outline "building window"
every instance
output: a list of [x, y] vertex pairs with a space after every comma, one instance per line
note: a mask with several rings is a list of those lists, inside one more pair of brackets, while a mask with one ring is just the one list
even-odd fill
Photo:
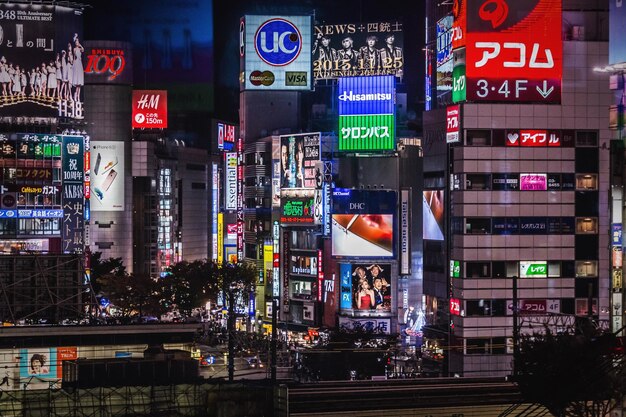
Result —
[[466, 234], [491, 234], [491, 218], [466, 218]]
[[598, 190], [598, 181], [597, 174], [576, 174], [576, 190]]
[[466, 145], [471, 146], [491, 146], [491, 130], [466, 130]]
[[487, 190], [490, 188], [491, 178], [491, 174], [466, 174], [466, 190]]
[[467, 278], [486, 278], [491, 276], [490, 271], [490, 262], [466, 262], [465, 269]]
[[595, 131], [576, 131], [576, 147], [598, 147], [598, 133]]
[[557, 261], [550, 261], [552, 262], [548, 262], [548, 277], [560, 277], [561, 275], [561, 263]]
[[589, 277], [598, 277], [598, 268], [597, 261], [576, 261], [576, 277], [582, 277], [580, 278]]
[[584, 218], [576, 218], [576, 234], [594, 234], [598, 233], [598, 218], [592, 218], [586, 217]]
[[497, 278], [513, 277], [519, 275], [518, 270], [519, 267], [517, 262], [513, 261], [507, 261], [509, 262], [501, 261], [497, 262], [492, 262], [492, 277]]

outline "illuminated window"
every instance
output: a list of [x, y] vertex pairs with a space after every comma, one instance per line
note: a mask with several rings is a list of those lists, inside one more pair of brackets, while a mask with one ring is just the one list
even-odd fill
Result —
[[548, 262], [548, 277], [560, 277], [561, 275], [561, 264], [560, 262], [556, 262], [552, 261], [554, 262]]
[[[578, 316], [587, 316], [589, 307], [588, 304], [588, 299], [576, 299], [575, 302], [576, 313], [574, 313]], [[592, 299], [592, 315], [597, 315], [598, 310], [597, 307], [597, 299]]]
[[597, 174], [576, 174], [576, 190], [598, 190], [598, 181]]
[[594, 234], [598, 233], [598, 219], [594, 217], [595, 218], [584, 217], [586, 218], [576, 218], [576, 234]]
[[466, 262], [465, 266], [466, 276], [468, 278], [483, 278], [490, 277], [490, 266], [491, 266], [489, 262]]
[[598, 277], [598, 268], [597, 261], [576, 261], [576, 277]]

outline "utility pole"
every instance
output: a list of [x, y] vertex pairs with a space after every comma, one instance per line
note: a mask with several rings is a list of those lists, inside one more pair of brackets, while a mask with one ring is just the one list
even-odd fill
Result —
[[519, 338], [518, 315], [518, 278], [515, 274], [512, 278], [512, 282], [513, 314], [513, 333], [512, 337], [513, 341], [513, 376], [517, 378], [518, 372], [519, 348]]

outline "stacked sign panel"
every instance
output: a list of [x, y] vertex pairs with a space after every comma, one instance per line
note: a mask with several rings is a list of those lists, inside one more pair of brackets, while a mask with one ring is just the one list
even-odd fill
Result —
[[452, 43], [455, 48], [465, 45], [466, 92], [468, 101], [560, 103], [561, 91], [562, 58], [561, 21], [562, 0], [540, 0], [532, 2], [489, 2], [492, 8], [486, 8], [484, 0], [469, 0], [461, 2], [464, 8], [455, 11], [455, 17], [460, 22], [454, 26]]
[[82, 16], [72, 8], [50, 5], [3, 2], [0, 6], [0, 13], [2, 24], [0, 28], [0, 80], [2, 87], [0, 102], [0, 114], [7, 116], [46, 117], [64, 117], [74, 119], [84, 119], [83, 96], [85, 50], [82, 44]]
[[242, 90], [312, 90], [311, 67], [311, 46], [312, 16], [274, 16], [248, 15], [241, 19], [240, 29], [241, 81]]
[[395, 149], [395, 78], [391, 76], [372, 76], [370, 77], [348, 77], [340, 78], [338, 83], [339, 119], [338, 141], [339, 151], [350, 152], [372, 152], [389, 151]]

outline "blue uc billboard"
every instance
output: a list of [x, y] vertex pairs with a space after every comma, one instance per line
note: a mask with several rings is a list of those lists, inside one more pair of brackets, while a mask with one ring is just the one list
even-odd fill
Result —
[[240, 85], [242, 90], [312, 90], [312, 55], [311, 51], [312, 23], [312, 16], [277, 16], [247, 15], [240, 20]]

